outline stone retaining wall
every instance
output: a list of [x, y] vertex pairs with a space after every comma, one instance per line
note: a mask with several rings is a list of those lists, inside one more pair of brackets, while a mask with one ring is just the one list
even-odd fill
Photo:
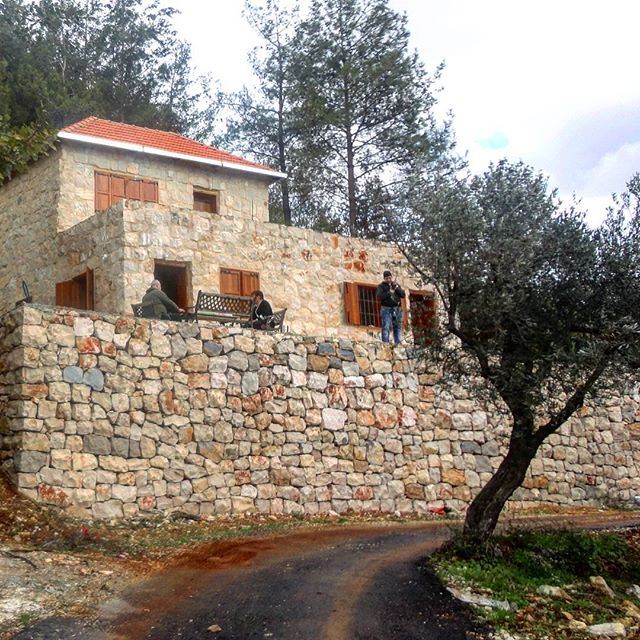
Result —
[[[420, 513], [446, 505], [462, 511], [499, 464], [509, 430], [503, 416], [489, 411], [461, 386], [441, 386], [404, 349], [350, 341], [264, 333], [202, 324], [152, 321], [37, 306], [23, 306], [3, 316], [0, 325], [0, 461], [22, 492], [36, 500], [79, 509], [98, 518], [126, 517], [175, 509], [201, 515], [255, 512], [289, 514], [364, 511]], [[548, 502], [566, 504], [629, 501], [640, 489], [640, 449], [637, 396], [619, 395], [585, 408], [544, 446], [512, 504]]]

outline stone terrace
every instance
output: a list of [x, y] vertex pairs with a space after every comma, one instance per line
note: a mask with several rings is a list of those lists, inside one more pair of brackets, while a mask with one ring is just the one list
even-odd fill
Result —
[[[357, 511], [420, 513], [446, 505], [462, 511], [499, 464], [509, 430], [505, 417], [474, 400], [466, 389], [441, 383], [403, 349], [380, 344], [282, 334], [274, 335], [201, 323], [173, 323], [25, 305], [2, 317], [0, 327], [0, 457], [21, 492], [31, 497], [100, 518], [118, 518], [179, 509], [195, 515], [266, 513], [277, 515]], [[580, 504], [631, 500], [640, 490], [640, 449], [637, 394], [613, 396], [584, 409], [544, 446], [512, 504]]]

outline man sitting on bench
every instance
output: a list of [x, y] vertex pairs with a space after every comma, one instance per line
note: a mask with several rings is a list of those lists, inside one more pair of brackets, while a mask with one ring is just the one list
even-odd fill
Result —
[[253, 304], [251, 314], [251, 318], [249, 326], [255, 329], [267, 329], [267, 318], [273, 315], [272, 307], [269, 302], [264, 299], [264, 293], [260, 290], [256, 290], [250, 295], [253, 299]]
[[168, 320], [181, 320], [185, 311], [177, 306], [161, 289], [161, 282], [154, 278], [142, 299], [142, 316], [146, 318], [152, 318]]

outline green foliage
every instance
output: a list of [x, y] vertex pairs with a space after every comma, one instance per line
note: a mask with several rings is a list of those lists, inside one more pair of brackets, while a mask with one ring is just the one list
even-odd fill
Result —
[[30, 162], [52, 149], [54, 145], [54, 135], [52, 131], [39, 128], [35, 125], [27, 125], [11, 128], [8, 123], [7, 117], [0, 119], [0, 184], [14, 175], [23, 172]]
[[[457, 538], [430, 558], [439, 575], [444, 579], [483, 593], [490, 592], [492, 598], [509, 601], [519, 610], [501, 611], [477, 611], [484, 618], [499, 626], [530, 633], [536, 638], [559, 638], [572, 637], [571, 632], [562, 630], [566, 623], [565, 611], [576, 618], [594, 623], [608, 621], [622, 615], [622, 609], [617, 608], [626, 597], [626, 589], [640, 579], [640, 550], [632, 537], [628, 537], [623, 533], [600, 533], [573, 531], [545, 531], [517, 530], [507, 535], [495, 536], [483, 546], [470, 546], [466, 538]], [[603, 576], [619, 595], [612, 599], [605, 599], [591, 588], [588, 578], [595, 575]], [[559, 586], [569, 593], [569, 599], [549, 598], [541, 602], [536, 590], [542, 585]]]
[[253, 52], [252, 61], [259, 84], [258, 94], [245, 90], [228, 99], [234, 113], [230, 120], [227, 140], [240, 151], [262, 161], [270, 161], [289, 175], [289, 180], [276, 186], [274, 218], [319, 229], [377, 238], [394, 189], [402, 189], [409, 167], [417, 157], [438, 157], [448, 152], [451, 144], [447, 125], [437, 126], [433, 113], [439, 69], [429, 76], [415, 53], [410, 52], [406, 18], [390, 9], [386, 0], [314, 0], [305, 19], [274, 0], [265, 0], [260, 4], [247, 4], [247, 18], [262, 37], [262, 46]]
[[[216, 108], [205, 78], [196, 78], [192, 72], [189, 45], [178, 39], [171, 22], [176, 10], [161, 6], [159, 1], [127, 0], [7, 0], [0, 4], [0, 114], [7, 128], [14, 133], [11, 140], [3, 140], [0, 156], [6, 161], [34, 155], [38, 132], [60, 128], [89, 115], [204, 137], [212, 134]], [[15, 148], [16, 135], [27, 141], [24, 151]]]
[[438, 175], [417, 173], [404, 201], [401, 222], [394, 227], [401, 246], [426, 283], [433, 284], [441, 301], [444, 319], [433, 331], [431, 353], [449, 373], [463, 376], [468, 383], [478, 379], [508, 408], [513, 422], [509, 450], [498, 471], [478, 495], [466, 515], [465, 530], [481, 539], [492, 533], [503, 505], [523, 480], [528, 465], [542, 443], [582, 406], [587, 396], [604, 387], [618, 388], [628, 374], [635, 375], [640, 357], [640, 216], [638, 204], [638, 179], [630, 182], [630, 191], [619, 199], [600, 229], [589, 229], [580, 210], [562, 207], [542, 175], [522, 163], [502, 161], [479, 176], [461, 179], [451, 172]]
[[[291, 60], [294, 55], [294, 31], [298, 18], [297, 9], [287, 10], [281, 3], [274, 0], [266, 0], [261, 4], [245, 2], [245, 17], [261, 38], [261, 44], [252, 51], [250, 58], [254, 72], [259, 83], [257, 90], [251, 92], [246, 88], [225, 98], [230, 112], [224, 144], [236, 149], [239, 153], [276, 168], [286, 174], [295, 163], [295, 137], [291, 98]], [[271, 186], [270, 208], [272, 221], [292, 223], [291, 197], [296, 198], [295, 180], [292, 195], [288, 181], [279, 181]]]
[[494, 536], [482, 547], [469, 545], [465, 538], [457, 538], [443, 550], [442, 557], [456, 560], [463, 560], [465, 564], [495, 571], [498, 576], [507, 564], [513, 576], [519, 576], [518, 581], [559, 585], [570, 582], [576, 578], [587, 580], [590, 576], [607, 574], [632, 583], [640, 580], [640, 549], [630, 544], [622, 535], [615, 533], [596, 533], [573, 530], [561, 531], [540, 531], [521, 529], [505, 535]]

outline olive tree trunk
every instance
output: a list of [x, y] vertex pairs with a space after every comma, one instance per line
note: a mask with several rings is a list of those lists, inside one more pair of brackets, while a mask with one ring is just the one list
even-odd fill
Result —
[[540, 443], [528, 427], [527, 421], [514, 418], [512, 435], [508, 452], [495, 473], [472, 502], [467, 511], [463, 529], [463, 537], [471, 541], [484, 542], [491, 536], [495, 529], [501, 512], [505, 504], [515, 491], [522, 484], [531, 461], [535, 457]]

